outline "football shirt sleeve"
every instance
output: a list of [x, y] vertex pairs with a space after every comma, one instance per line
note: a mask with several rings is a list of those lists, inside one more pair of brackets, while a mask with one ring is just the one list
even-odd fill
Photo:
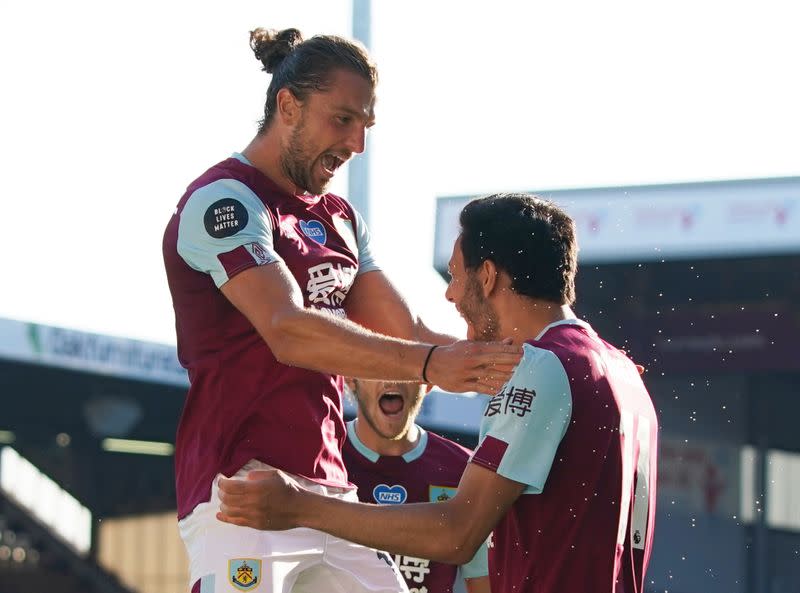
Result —
[[248, 268], [281, 261], [274, 248], [272, 222], [266, 207], [251, 189], [237, 180], [222, 179], [199, 188], [188, 199], [180, 215], [177, 246], [178, 253], [191, 268], [211, 275], [218, 288], [236, 274]]
[[567, 374], [559, 359], [553, 352], [525, 344], [523, 350], [523, 357], [503, 390], [489, 400], [482, 420], [480, 441], [470, 461], [487, 468], [505, 477], [526, 485], [525, 494], [537, 494], [542, 492], [559, 445], [569, 425], [572, 409], [572, 398]]
[[359, 212], [354, 210], [356, 221], [356, 238], [358, 249], [358, 263], [359, 263], [357, 275], [371, 271], [380, 270], [380, 266], [377, 263], [370, 247], [371, 236], [365, 221]]
[[488, 548], [487, 541], [484, 541], [481, 545], [472, 559], [468, 563], [461, 566], [460, 568], [462, 578], [468, 579], [488, 576], [489, 572], [488, 565]]

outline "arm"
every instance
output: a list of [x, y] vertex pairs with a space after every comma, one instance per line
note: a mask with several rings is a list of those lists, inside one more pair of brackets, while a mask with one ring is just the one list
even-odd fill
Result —
[[[221, 286], [222, 292], [238, 310], [244, 314], [268, 344], [278, 360], [285, 364], [344, 375], [375, 379], [418, 380], [430, 345], [379, 335], [352, 322], [304, 307], [300, 289], [283, 262], [249, 268], [237, 274]], [[437, 348], [429, 363], [427, 376], [444, 388], [454, 391], [496, 392], [509, 377], [520, 356], [519, 347], [501, 344], [462, 342]]]
[[306, 491], [279, 470], [251, 472], [247, 480], [220, 480], [221, 511], [217, 516], [221, 521], [263, 529], [315, 528], [344, 539], [397, 554], [409, 555], [454, 564], [464, 564], [470, 560], [495, 526], [524, 489], [524, 485], [506, 478], [486, 468], [470, 463], [467, 467], [454, 497], [446, 502], [380, 506], [350, 502]]
[[560, 443], [570, 424], [572, 400], [569, 378], [559, 359], [550, 351], [526, 345], [524, 356], [504, 392], [495, 395], [487, 406], [481, 429], [482, 438], [465, 470], [455, 496], [446, 502], [389, 506], [377, 506], [346, 502], [307, 492], [280, 471], [251, 472], [248, 480], [220, 480], [221, 512], [217, 515], [220, 520], [261, 529], [284, 529], [301, 526], [315, 528], [352, 541], [396, 553], [456, 564], [468, 562], [502, 516], [521, 494], [534, 495], [543, 491]]
[[449, 344], [458, 340], [458, 338], [433, 331], [426, 326], [420, 317], [414, 314], [409, 305], [382, 270], [375, 270], [357, 275], [345, 302], [348, 318], [365, 327], [378, 333], [408, 339], [412, 339], [433, 344]]
[[465, 585], [467, 593], [491, 593], [489, 576], [475, 578], [465, 579]]

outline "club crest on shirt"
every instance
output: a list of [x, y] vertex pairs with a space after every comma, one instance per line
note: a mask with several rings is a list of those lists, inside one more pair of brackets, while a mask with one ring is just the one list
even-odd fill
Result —
[[299, 223], [300, 228], [304, 235], [321, 245], [325, 245], [327, 238], [327, 233], [325, 228], [321, 222], [317, 220], [312, 220], [308, 221], [300, 220]]
[[454, 497], [457, 490], [455, 487], [448, 487], [429, 485], [429, 502], [444, 502]]
[[373, 490], [373, 496], [375, 501], [379, 504], [403, 504], [407, 499], [407, 490], [401, 485], [397, 485], [389, 486], [385, 484], [378, 484]]
[[204, 225], [206, 230], [209, 235], [215, 238], [223, 238], [232, 236], [246, 227], [249, 219], [249, 215], [247, 210], [243, 204], [237, 200], [232, 198], [225, 198], [215, 202], [208, 207], [204, 215]]
[[241, 591], [252, 591], [256, 589], [261, 581], [261, 570], [262, 562], [260, 559], [246, 558], [239, 558], [237, 559], [230, 559], [228, 562], [230, 581], [234, 588]]

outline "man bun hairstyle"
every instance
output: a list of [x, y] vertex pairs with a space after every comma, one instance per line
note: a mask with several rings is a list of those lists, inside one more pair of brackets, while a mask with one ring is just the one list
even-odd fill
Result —
[[270, 74], [274, 72], [277, 66], [293, 51], [295, 47], [303, 41], [302, 35], [299, 30], [291, 28], [280, 31], [272, 29], [258, 28], [250, 32], [250, 46], [256, 57], [263, 65], [262, 70]]
[[258, 28], [250, 32], [250, 46], [255, 56], [262, 64], [262, 69], [272, 75], [264, 107], [264, 116], [259, 125], [259, 134], [267, 129], [277, 108], [277, 94], [283, 88], [287, 88], [300, 101], [305, 100], [309, 93], [328, 90], [333, 72], [338, 69], [349, 70], [361, 76], [370, 83], [373, 88], [377, 85], [377, 68], [364, 47], [358, 42], [331, 35], [320, 35], [304, 40], [300, 31], [294, 28], [279, 30]]
[[521, 295], [571, 306], [575, 300], [575, 277], [577, 270], [577, 247], [574, 222], [566, 213], [553, 203], [533, 195], [521, 193], [500, 193], [473, 200], [464, 207], [460, 215], [462, 256], [467, 270], [474, 270], [486, 260], [491, 260], [498, 268], [509, 274], [514, 292]]

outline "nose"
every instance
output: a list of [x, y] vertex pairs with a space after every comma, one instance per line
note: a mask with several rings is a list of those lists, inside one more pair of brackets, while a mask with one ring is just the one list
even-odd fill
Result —
[[447, 286], [445, 292], [445, 297], [449, 302], [454, 303], [455, 302], [452, 294], [452, 281], [447, 284]]
[[367, 128], [364, 126], [357, 126], [349, 136], [347, 144], [348, 150], [354, 154], [359, 154], [365, 151]]

